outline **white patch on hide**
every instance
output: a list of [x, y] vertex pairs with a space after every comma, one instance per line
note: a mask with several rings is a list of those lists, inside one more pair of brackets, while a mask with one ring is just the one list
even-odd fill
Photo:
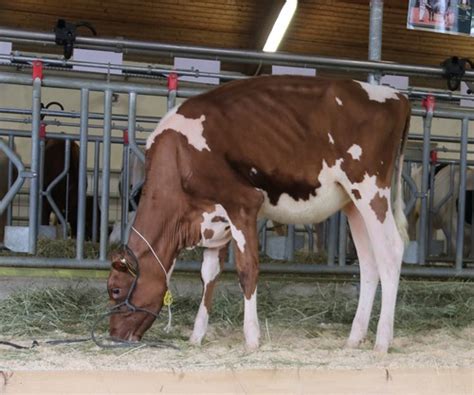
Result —
[[353, 144], [348, 150], [347, 152], [351, 155], [354, 160], [360, 160], [361, 154], [362, 154], [362, 150], [360, 146], [356, 144]]
[[278, 222], [290, 224], [308, 224], [321, 222], [345, 206], [350, 200], [349, 196], [338, 182], [342, 173], [345, 177], [345, 175], [340, 168], [343, 160], [339, 158], [333, 167], [328, 167], [327, 163], [323, 160], [323, 165], [320, 173], [316, 176], [321, 185], [307, 200], [300, 199], [296, 200], [286, 193], [281, 194], [276, 205], [270, 203], [267, 192], [263, 191], [264, 197], [264, 201], [259, 213], [259, 217], [267, 218]]
[[245, 238], [241, 230], [239, 230], [234, 226], [232, 222], [229, 221], [231, 228], [232, 237], [235, 241], [236, 242], [239, 249], [243, 254], [244, 250], [246, 242]]
[[177, 106], [169, 111], [161, 120], [152, 134], [147, 138], [146, 147], [147, 151], [151, 147], [155, 140], [155, 138], [166, 130], [173, 130], [181, 134], [187, 138], [189, 144], [200, 151], [206, 149], [210, 152], [210, 149], [203, 135], [204, 128], [203, 123], [206, 119], [205, 115], [201, 115], [201, 117], [196, 119], [191, 118], [187, 118], [182, 115], [177, 113], [179, 106]]
[[[199, 245], [210, 248], [217, 248], [223, 246], [229, 241], [231, 237], [235, 240], [240, 251], [244, 253], [244, 249], [246, 242], [242, 231], [238, 230], [231, 221], [226, 211], [222, 205], [217, 204], [214, 211], [210, 213], [204, 212], [203, 215], [203, 221], [201, 224], [201, 234], [202, 238]], [[204, 233], [207, 228], [214, 231], [213, 236], [209, 239], [204, 238]], [[223, 217], [228, 222], [212, 222], [213, 217]], [[230, 225], [230, 229], [224, 229]]]
[[203, 255], [203, 261], [202, 265], [201, 276], [205, 286], [215, 279], [218, 275], [220, 271], [219, 258], [219, 249], [215, 249], [205, 248]]
[[201, 342], [207, 331], [209, 316], [208, 310], [205, 305], [205, 298], [208, 284], [216, 278], [220, 272], [219, 257], [219, 249], [205, 249], [203, 256], [203, 261], [201, 271], [201, 275], [204, 285], [204, 290], [202, 300], [195, 320], [193, 332], [190, 338], [190, 342], [197, 345], [201, 344]]
[[335, 142], [331, 134], [329, 133], [328, 132], [329, 141], [331, 144], [335, 144]]
[[363, 89], [367, 92], [369, 99], [375, 101], [382, 103], [389, 99], [399, 100], [398, 91], [392, 88], [386, 86], [378, 85], [374, 85], [364, 82], [354, 80], [354, 82], [358, 83], [361, 87]]
[[247, 348], [253, 350], [258, 348], [260, 335], [260, 331], [258, 318], [257, 311], [257, 288], [254, 292], [249, 300], [245, 298], [244, 309], [244, 332], [246, 343]]
[[209, 318], [209, 314], [203, 302], [202, 302], [199, 308], [198, 313], [195, 319], [193, 332], [190, 338], [190, 342], [196, 345], [200, 345], [207, 331]]
[[339, 106], [343, 106], [342, 100], [337, 97], [335, 97], [335, 99], [336, 101]]

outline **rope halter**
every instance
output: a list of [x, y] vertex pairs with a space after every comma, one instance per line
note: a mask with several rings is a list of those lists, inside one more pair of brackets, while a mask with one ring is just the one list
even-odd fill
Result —
[[171, 270], [168, 274], [163, 264], [154, 250], [150, 244], [146, 239], [136, 228], [132, 226], [131, 228], [145, 243], [148, 247], [151, 252], [162, 269], [165, 275], [167, 290], [164, 296], [163, 301], [163, 305], [168, 307], [168, 325], [163, 329], [167, 332], [170, 332], [171, 328], [172, 314], [171, 309], [171, 305], [173, 301], [173, 297], [170, 290], [170, 286]]

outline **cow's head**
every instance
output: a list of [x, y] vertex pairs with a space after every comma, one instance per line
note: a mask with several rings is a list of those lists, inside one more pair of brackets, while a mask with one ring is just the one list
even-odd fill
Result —
[[143, 273], [143, 264], [140, 265], [134, 253], [126, 246], [116, 252], [112, 253], [111, 258], [112, 265], [108, 280], [107, 286], [110, 299], [113, 304], [109, 324], [109, 332], [111, 337], [131, 341], [139, 341], [146, 330], [150, 328], [162, 307], [164, 295], [167, 289], [166, 280], [162, 272], [157, 271], [155, 266]]

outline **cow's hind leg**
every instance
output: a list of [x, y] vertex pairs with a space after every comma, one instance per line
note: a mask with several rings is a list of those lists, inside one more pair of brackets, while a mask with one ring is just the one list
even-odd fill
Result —
[[359, 262], [360, 274], [360, 291], [357, 311], [354, 318], [349, 338], [346, 345], [351, 348], [355, 348], [363, 341], [366, 336], [375, 295], [379, 280], [379, 276], [368, 233], [363, 219], [358, 210], [352, 202], [343, 210], [347, 216], [353, 240], [356, 248]]
[[239, 207], [232, 210], [228, 210], [229, 217], [231, 222], [231, 229], [235, 254], [236, 267], [240, 283], [244, 296], [244, 331], [246, 346], [247, 350], [254, 350], [259, 347], [260, 330], [257, 312], [257, 296], [258, 266], [258, 253], [257, 214], [261, 203], [260, 196], [257, 194], [258, 203], [253, 207]]
[[203, 293], [201, 303], [195, 320], [194, 327], [190, 340], [191, 344], [200, 345], [207, 331], [209, 316], [212, 304], [212, 299], [215, 286], [218, 277], [222, 270], [228, 248], [227, 249], [228, 243], [224, 247], [218, 248], [208, 248], [204, 250], [203, 261], [201, 271], [201, 276], [203, 284]]
[[377, 330], [375, 349], [377, 352], [386, 353], [393, 337], [394, 316], [401, 264], [404, 246], [393, 216], [390, 201], [390, 190], [386, 188], [382, 190], [369, 186], [359, 185], [361, 198], [353, 200], [364, 222], [370, 241], [382, 287], [382, 305]]

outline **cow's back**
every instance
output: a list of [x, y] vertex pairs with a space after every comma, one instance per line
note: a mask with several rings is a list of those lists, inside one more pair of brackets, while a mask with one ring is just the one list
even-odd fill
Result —
[[[322, 199], [321, 205], [329, 205], [328, 213], [335, 211], [347, 202], [348, 196], [343, 196], [336, 186], [329, 190], [320, 189], [322, 182], [331, 183], [340, 182], [334, 170], [329, 176], [325, 169], [336, 169], [352, 183], [361, 183], [366, 176], [377, 176], [377, 187], [390, 187], [394, 165], [403, 134], [409, 121], [410, 107], [406, 98], [391, 88], [374, 86], [350, 80], [335, 80], [307, 77], [285, 76], [268, 76], [229, 83], [207, 93], [192, 98], [165, 116], [147, 142], [147, 147], [153, 151], [153, 143], [159, 140], [161, 134], [174, 130], [186, 137], [183, 141], [196, 172], [202, 169], [204, 173], [212, 169], [216, 179], [228, 167], [249, 184], [264, 191], [270, 205], [276, 206], [282, 196], [287, 196], [292, 201], [308, 201], [319, 194]], [[325, 215], [313, 217], [315, 221], [324, 219]], [[308, 210], [302, 209], [301, 216], [307, 216]]]
[[[302, 182], [314, 181], [314, 175], [320, 173], [323, 159], [330, 167], [339, 158], [361, 169], [356, 173], [359, 180], [370, 165], [364, 159], [371, 160], [375, 157], [385, 160], [383, 171], [392, 165], [409, 112], [408, 100], [388, 87], [375, 87], [350, 80], [330, 80], [307, 77], [283, 76], [271, 76], [230, 83], [203, 95], [188, 100], [177, 111], [185, 117], [193, 119], [205, 117], [202, 134], [211, 151], [225, 156], [247, 175], [254, 168], [265, 176], [278, 179], [284, 184], [298, 174]], [[361, 147], [362, 153], [358, 162], [353, 161], [348, 150], [355, 144]]]

